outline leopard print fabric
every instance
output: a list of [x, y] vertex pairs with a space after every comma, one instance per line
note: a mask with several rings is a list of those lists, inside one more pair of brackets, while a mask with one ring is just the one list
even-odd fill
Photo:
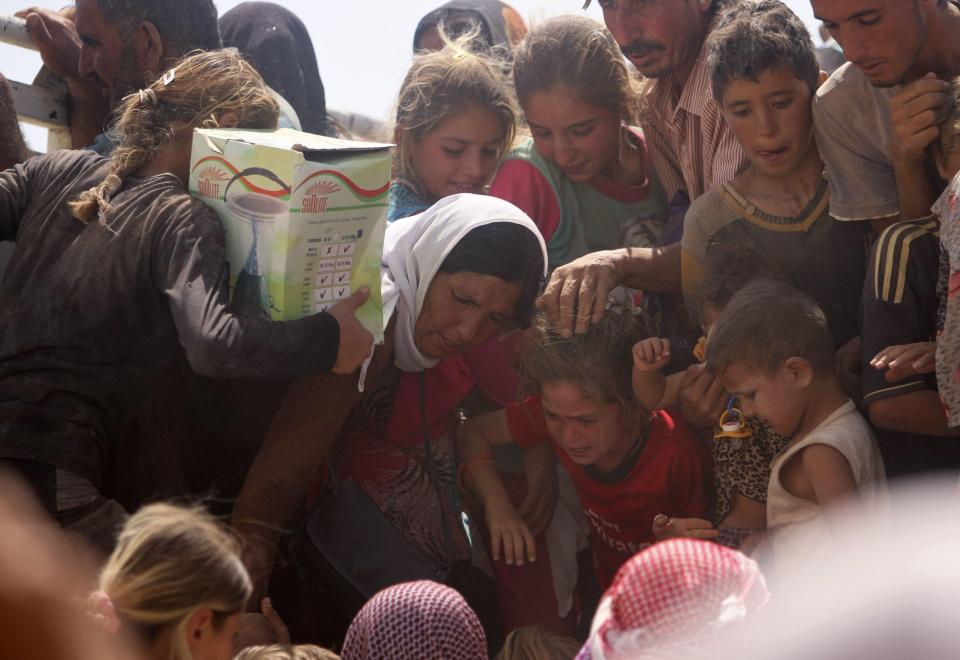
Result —
[[719, 524], [730, 512], [734, 493], [739, 493], [746, 498], [765, 504], [772, 460], [782, 451], [789, 439], [775, 433], [755, 417], [746, 419], [753, 435], [743, 438], [715, 437], [713, 451], [716, 485], [716, 506], [714, 522]]

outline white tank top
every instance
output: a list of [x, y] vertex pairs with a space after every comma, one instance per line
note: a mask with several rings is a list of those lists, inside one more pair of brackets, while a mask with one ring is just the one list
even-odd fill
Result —
[[804, 448], [814, 444], [828, 445], [840, 452], [849, 463], [865, 510], [868, 515], [886, 515], [890, 510], [883, 463], [877, 444], [869, 425], [856, 409], [853, 401], [848, 400], [797, 444], [788, 447], [772, 462], [767, 504], [767, 527], [777, 574], [792, 573], [788, 566], [797, 560], [806, 568], [824, 559], [834, 548], [834, 543], [820, 504], [791, 494], [782, 486], [779, 473], [788, 460]]

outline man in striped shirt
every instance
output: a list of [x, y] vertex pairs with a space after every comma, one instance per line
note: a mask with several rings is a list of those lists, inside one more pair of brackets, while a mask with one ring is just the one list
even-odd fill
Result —
[[862, 307], [862, 403], [874, 428], [889, 478], [939, 470], [960, 471], [960, 429], [949, 427], [946, 412], [939, 398], [935, 375], [914, 372], [912, 365], [922, 356], [933, 350], [937, 332], [939, 305], [937, 291], [940, 250], [938, 218], [902, 221], [884, 231], [875, 244], [864, 287]]
[[[674, 208], [684, 208], [703, 193], [730, 180], [748, 165], [746, 156], [721, 115], [711, 92], [710, 70], [706, 63], [704, 45], [720, 9], [740, 0], [599, 0], [605, 22], [626, 56], [647, 80], [645, 88], [646, 117], [642, 124], [662, 183]], [[680, 293], [680, 250], [678, 241], [661, 248], [631, 248], [593, 253], [555, 270], [543, 298], [545, 308], [562, 331], [580, 333], [602, 315], [610, 289], [618, 284], [653, 292]], [[690, 370], [686, 399], [697, 409], [683, 408], [689, 421], [712, 423], [722, 411], [724, 392], [709, 374]]]
[[644, 2], [633, 0], [599, 0], [606, 24], [627, 57], [647, 80], [644, 91], [647, 111], [643, 127], [654, 156], [658, 172], [669, 197], [682, 192], [692, 201], [708, 190], [727, 182], [746, 167], [747, 162], [742, 149], [723, 119], [711, 92], [710, 70], [706, 62], [705, 41], [712, 28], [715, 16], [722, 6], [732, 4], [731, 0], [655, 0]]

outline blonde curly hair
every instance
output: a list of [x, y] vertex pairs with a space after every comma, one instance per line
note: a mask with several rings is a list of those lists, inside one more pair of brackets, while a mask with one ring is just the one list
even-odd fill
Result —
[[117, 119], [109, 134], [117, 145], [110, 156], [111, 166], [109, 175], [97, 186], [81, 194], [70, 206], [73, 216], [85, 223], [99, 216], [102, 222], [109, 210], [111, 197], [120, 190], [125, 180], [158, 155], [175, 137], [195, 128], [218, 127], [221, 114], [232, 112], [239, 117], [238, 128], [276, 128], [279, 111], [277, 102], [259, 74], [233, 49], [189, 53], [159, 79], [143, 89], [124, 98], [117, 110]]

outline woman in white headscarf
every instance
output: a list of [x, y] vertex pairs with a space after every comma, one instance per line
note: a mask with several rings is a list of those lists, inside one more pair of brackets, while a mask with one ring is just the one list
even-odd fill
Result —
[[[357, 393], [356, 377], [305, 378], [292, 386], [249, 473], [235, 509], [233, 523], [249, 543], [245, 559], [256, 582], [256, 596], [263, 593], [282, 530], [309, 491], [321, 494], [347, 479], [358, 485], [409, 544], [440, 567], [449, 568], [469, 555], [469, 542], [458, 526], [452, 504], [457, 467], [452, 452], [452, 426], [457, 408], [478, 391], [476, 380], [459, 354], [515, 327], [528, 326], [545, 272], [546, 254], [543, 239], [532, 221], [512, 204], [486, 196], [463, 194], [444, 198], [424, 213], [397, 221], [387, 229], [382, 264], [382, 288], [387, 340], [376, 349], [366, 374], [364, 393]], [[324, 479], [322, 467], [328, 458], [331, 467]], [[429, 459], [426, 453], [425, 435], [429, 440]]]

